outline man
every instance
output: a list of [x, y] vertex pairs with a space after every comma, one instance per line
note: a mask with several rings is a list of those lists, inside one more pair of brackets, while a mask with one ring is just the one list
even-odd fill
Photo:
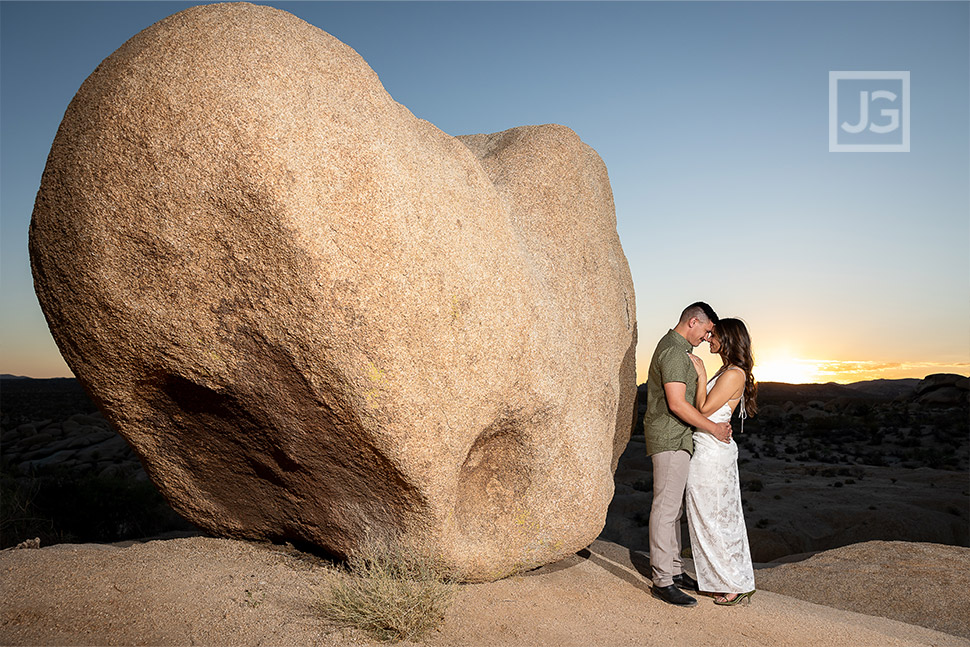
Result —
[[649, 522], [650, 556], [654, 595], [667, 603], [682, 606], [694, 606], [698, 601], [677, 587], [697, 590], [697, 582], [682, 570], [680, 521], [683, 515], [683, 504], [690, 459], [693, 449], [692, 437], [693, 427], [710, 433], [723, 442], [728, 442], [731, 435], [730, 423], [716, 424], [705, 417], [694, 407], [698, 375], [689, 356], [693, 348], [708, 340], [718, 320], [712, 308], [704, 302], [696, 302], [684, 310], [677, 325], [660, 340], [652, 357], [648, 374], [647, 405], [644, 421], [646, 448], [653, 465], [653, 500]]

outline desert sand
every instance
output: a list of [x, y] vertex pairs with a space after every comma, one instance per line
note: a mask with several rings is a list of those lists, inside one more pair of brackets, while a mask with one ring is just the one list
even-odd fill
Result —
[[[198, 536], [123, 545], [67, 544], [32, 550], [6, 550], [0, 554], [3, 602], [0, 611], [0, 642], [4, 645], [293, 645], [324, 646], [377, 644], [355, 630], [329, 627], [315, 607], [335, 572], [326, 562], [288, 547]], [[933, 592], [933, 600], [909, 596], [910, 606], [954, 619], [959, 636], [895, 620], [824, 606], [783, 594], [759, 590], [748, 607], [721, 608], [702, 596], [697, 608], [674, 608], [652, 598], [637, 555], [615, 544], [597, 541], [588, 550], [555, 564], [493, 583], [461, 586], [443, 627], [424, 641], [428, 645], [579, 645], [782, 645], [841, 646], [970, 645], [970, 616], [963, 592], [967, 587], [967, 569]], [[886, 559], [880, 585], [905, 583], [910, 574], [897, 554], [911, 546], [902, 542], [891, 550], [874, 551]], [[881, 598], [863, 578], [847, 576], [835, 590], [839, 597]], [[801, 594], [812, 590], [811, 568], [798, 575], [777, 571]], [[965, 560], [968, 549], [940, 546], [936, 558]]]

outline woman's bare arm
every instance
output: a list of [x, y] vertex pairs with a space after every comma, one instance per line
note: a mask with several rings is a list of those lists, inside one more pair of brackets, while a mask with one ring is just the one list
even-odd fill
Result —
[[695, 407], [686, 401], [686, 385], [682, 382], [670, 382], [664, 384], [664, 390], [670, 411], [687, 424], [711, 434], [721, 441], [726, 443], [730, 441], [732, 430], [729, 423], [716, 423], [699, 413]]
[[745, 381], [744, 371], [729, 369], [720, 376], [703, 403], [697, 407], [701, 414], [707, 416], [715, 412], [730, 400], [739, 397], [743, 389]]

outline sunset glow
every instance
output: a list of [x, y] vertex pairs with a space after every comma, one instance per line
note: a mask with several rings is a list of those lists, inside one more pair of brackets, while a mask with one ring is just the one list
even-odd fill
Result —
[[819, 367], [821, 363], [816, 360], [811, 360], [788, 358], [783, 358], [756, 362], [753, 373], [758, 381], [771, 382], [783, 382], [793, 384], [802, 384], [829, 381], [833, 378], [820, 379]]
[[784, 357], [773, 357], [764, 361], [757, 361], [754, 370], [755, 377], [758, 381], [771, 382], [783, 382], [793, 384], [834, 382], [844, 384], [869, 380], [886, 379], [921, 378], [934, 373], [953, 373], [964, 375], [970, 374], [970, 366], [966, 363], [902, 362], [883, 362], [868, 360], [827, 360]]
[[[889, 362], [870, 360], [819, 359], [798, 357], [798, 350], [770, 349], [756, 354], [756, 362], [753, 373], [758, 382], [780, 382], [792, 384], [826, 383], [833, 382], [842, 384], [881, 379], [920, 379], [927, 375], [938, 373], [953, 373], [961, 375], [970, 375], [970, 362]], [[708, 376], [714, 375], [721, 366], [721, 358], [710, 353], [706, 344], [694, 351], [704, 360]], [[646, 374], [647, 366], [638, 366], [638, 377]]]

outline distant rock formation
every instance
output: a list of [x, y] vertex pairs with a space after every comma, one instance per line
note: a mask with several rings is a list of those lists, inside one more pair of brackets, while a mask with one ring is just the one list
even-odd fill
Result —
[[35, 205], [29, 241], [36, 289], [53, 334], [67, 362], [109, 420], [129, 442], [171, 505], [197, 525], [220, 535], [308, 541], [345, 556], [370, 533], [391, 533], [435, 551], [465, 580], [489, 580], [559, 559], [589, 544], [602, 529], [613, 490], [612, 472], [629, 437], [635, 397], [635, 305], [631, 276], [617, 236], [612, 196], [605, 166], [595, 152], [563, 126], [522, 127], [495, 134], [452, 138], [393, 101], [358, 53], [320, 30], [280, 10], [240, 3], [200, 6], [173, 15], [133, 37], [98, 67], [72, 101], [56, 136]]
[[970, 399], [970, 378], [954, 374], [933, 374], [925, 377], [916, 387], [916, 398], [919, 403], [924, 405], [953, 406], [966, 405]]
[[3, 459], [6, 464], [16, 466], [18, 470], [28, 473], [46, 468], [66, 469], [79, 473], [93, 473], [102, 476], [128, 476], [144, 479], [144, 473], [138, 460], [132, 453], [130, 446], [111, 428], [101, 414], [96, 412], [89, 415], [75, 414], [62, 421], [48, 420], [25, 423], [4, 431], [2, 435]]

